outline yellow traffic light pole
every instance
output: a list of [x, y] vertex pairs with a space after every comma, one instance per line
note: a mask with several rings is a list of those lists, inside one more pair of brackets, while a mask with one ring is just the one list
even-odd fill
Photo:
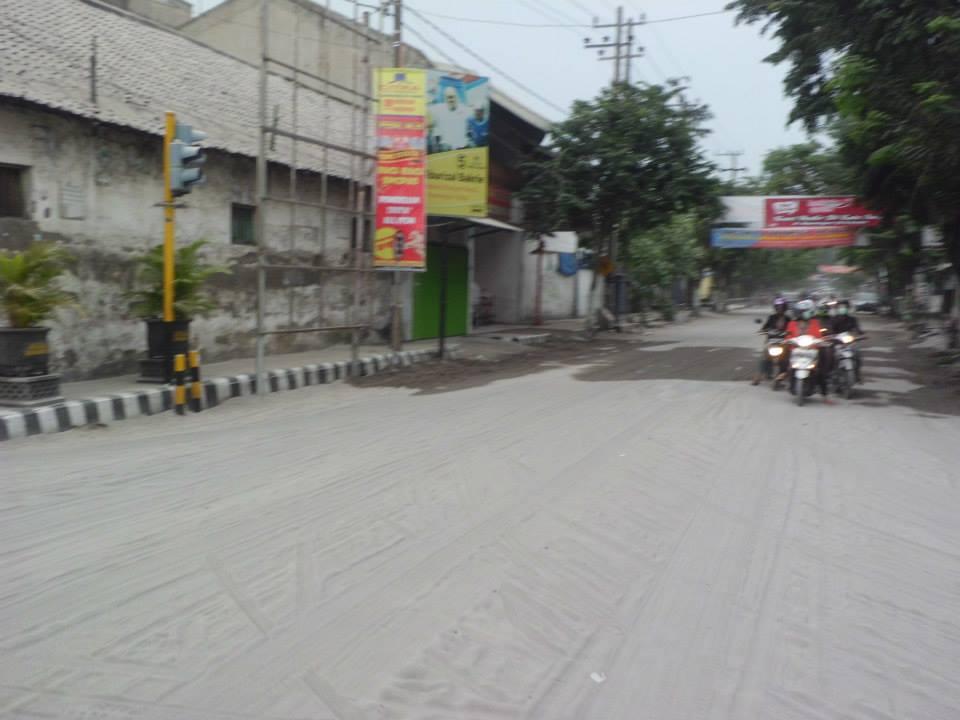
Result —
[[167, 112], [163, 154], [164, 200], [163, 300], [163, 320], [168, 323], [175, 320], [174, 307], [175, 247], [175, 210], [172, 190], [171, 147], [176, 135], [176, 115], [172, 112]]

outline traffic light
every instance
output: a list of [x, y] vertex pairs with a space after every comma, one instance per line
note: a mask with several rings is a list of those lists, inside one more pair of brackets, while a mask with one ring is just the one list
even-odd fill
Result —
[[207, 137], [206, 133], [193, 129], [192, 126], [177, 122], [176, 127], [175, 138], [170, 145], [170, 187], [171, 195], [175, 197], [190, 193], [194, 186], [205, 183], [205, 176], [201, 168], [206, 161], [205, 149], [199, 146], [199, 142]]

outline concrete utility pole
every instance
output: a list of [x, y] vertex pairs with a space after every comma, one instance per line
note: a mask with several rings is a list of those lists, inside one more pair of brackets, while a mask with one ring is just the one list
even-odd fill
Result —
[[[400, 271], [394, 270], [392, 274], [391, 346], [394, 351], [402, 350], [403, 337], [402, 316], [402, 308], [400, 294], [401, 284]], [[393, 0], [394, 18], [393, 47], [393, 61], [395, 67], [403, 67], [404, 56], [403, 51], [402, 28], [402, 18], [403, 4], [402, 0]]]
[[733, 185], [736, 185], [738, 173], [747, 171], [747, 167], [738, 167], [737, 164], [739, 157], [743, 155], [744, 151], [731, 151], [724, 153], [717, 153], [721, 157], [726, 157], [730, 158], [730, 168], [721, 168], [721, 172], [730, 173], [731, 175], [731, 181]]
[[[643, 20], [624, 19], [623, 6], [618, 6], [615, 23], [600, 24], [595, 17], [593, 23], [593, 29], [614, 29], [613, 39], [608, 35], [603, 36], [600, 42], [591, 42], [590, 36], [584, 39], [584, 49], [597, 49], [600, 61], [613, 61], [614, 65], [613, 83], [625, 82], [629, 84], [631, 80], [632, 60], [643, 56], [643, 48], [633, 46], [634, 38], [633, 29], [635, 25], [642, 24]], [[604, 55], [607, 49], [613, 49], [613, 55]]]

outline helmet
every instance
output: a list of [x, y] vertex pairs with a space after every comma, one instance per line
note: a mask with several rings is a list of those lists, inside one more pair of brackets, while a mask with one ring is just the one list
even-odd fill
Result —
[[813, 317], [815, 310], [815, 306], [812, 300], [801, 300], [794, 305], [794, 310], [797, 316], [806, 319]]
[[785, 312], [789, 305], [787, 299], [781, 296], [779, 296], [773, 301], [773, 305], [775, 312], [782, 307]]

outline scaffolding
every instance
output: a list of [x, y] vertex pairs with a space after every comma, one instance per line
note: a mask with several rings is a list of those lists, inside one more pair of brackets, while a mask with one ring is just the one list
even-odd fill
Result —
[[[369, 13], [364, 12], [361, 23], [356, 2], [352, 23], [333, 14], [328, 0], [326, 7], [306, 8], [297, 0], [283, 4], [294, 11], [293, 31], [283, 36], [290, 37], [292, 63], [271, 55], [272, 0], [260, 0], [260, 60], [258, 118], [258, 152], [256, 168], [256, 387], [259, 394], [265, 387], [265, 363], [268, 340], [274, 336], [307, 333], [350, 333], [352, 363], [357, 363], [360, 338], [374, 328], [374, 270], [370, 253], [373, 218], [373, 183], [375, 163], [372, 133], [372, 96], [371, 49], [385, 46], [383, 33], [376, 35], [369, 29]], [[316, 324], [309, 327], [268, 327], [268, 275], [281, 272], [284, 278], [318, 277], [319, 295]], [[344, 323], [326, 324], [324, 288], [335, 280], [351, 276], [350, 295]], [[319, 16], [319, 37], [309, 38], [320, 42], [319, 72], [309, 72], [301, 64], [304, 12]], [[349, 31], [351, 55], [350, 82], [340, 84], [331, 79], [335, 48], [334, 27]], [[345, 264], [334, 264], [329, 259], [331, 220], [346, 215], [349, 219], [350, 248]], [[282, 217], [286, 208], [287, 249], [292, 262], [280, 262], [270, 259], [279, 249], [271, 247], [269, 218]], [[297, 260], [297, 238], [304, 233], [314, 253], [312, 262]], [[337, 204], [330, 194], [330, 177], [346, 181], [345, 203]], [[311, 198], [301, 184], [301, 174], [319, 175], [319, 189]], [[306, 105], [310, 121], [322, 118], [320, 136], [308, 134], [316, 125], [305, 128], [301, 112]], [[271, 166], [288, 169], [286, 184], [271, 176]], [[331, 136], [331, 127], [341, 128], [347, 123], [349, 139]], [[289, 302], [293, 316], [294, 295], [291, 290]], [[303, 218], [309, 211], [315, 222]], [[369, 312], [362, 318], [363, 304]]]

